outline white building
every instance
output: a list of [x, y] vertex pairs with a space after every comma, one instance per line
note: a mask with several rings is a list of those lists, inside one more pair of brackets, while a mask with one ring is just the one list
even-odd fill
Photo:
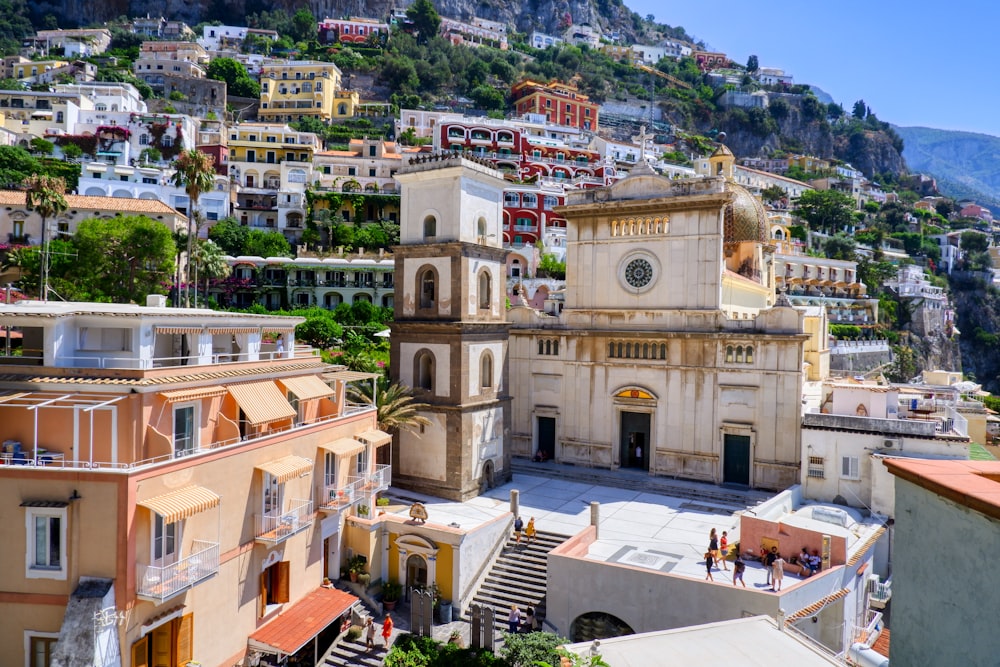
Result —
[[530, 38], [530, 43], [533, 48], [540, 49], [544, 49], [564, 42], [560, 37], [550, 35], [536, 31], [532, 31]]

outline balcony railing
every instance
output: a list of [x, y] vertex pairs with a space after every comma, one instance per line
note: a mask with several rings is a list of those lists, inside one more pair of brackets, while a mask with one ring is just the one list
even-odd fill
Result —
[[285, 511], [260, 514], [255, 514], [255, 537], [257, 541], [272, 544], [281, 542], [311, 525], [314, 518], [313, 502], [310, 500], [292, 499], [291, 508]]
[[340, 485], [333, 484], [324, 487], [323, 496], [323, 501], [319, 508], [320, 511], [329, 512], [339, 512], [349, 507], [356, 502], [362, 499], [361, 489], [365, 481], [363, 478], [355, 477], [350, 477], [346, 484]]
[[871, 607], [878, 609], [884, 609], [886, 605], [890, 600], [892, 595], [891, 589], [892, 585], [891, 577], [883, 582], [873, 577], [869, 582], [869, 603]]
[[366, 491], [370, 493], [387, 489], [391, 484], [391, 465], [379, 464], [375, 466], [375, 472], [367, 476], [366, 487]]
[[192, 554], [172, 564], [163, 566], [137, 564], [137, 596], [160, 603], [214, 575], [219, 571], [219, 544], [214, 542], [196, 541], [192, 543]]

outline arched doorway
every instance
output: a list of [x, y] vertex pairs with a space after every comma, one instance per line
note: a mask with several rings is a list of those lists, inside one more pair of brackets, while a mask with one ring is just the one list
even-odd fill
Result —
[[489, 490], [493, 489], [495, 484], [494, 479], [494, 465], [491, 460], [487, 460], [484, 464], [480, 482], [480, 493], [484, 493]]
[[406, 560], [406, 579], [407, 599], [409, 599], [409, 589], [416, 588], [422, 589], [427, 587], [428, 583], [428, 572], [427, 563], [423, 556], [418, 554], [410, 554]]
[[578, 617], [571, 623], [570, 636], [572, 642], [587, 642], [596, 639], [603, 639], [634, 634], [634, 630], [620, 619], [610, 614], [602, 612], [589, 612]]

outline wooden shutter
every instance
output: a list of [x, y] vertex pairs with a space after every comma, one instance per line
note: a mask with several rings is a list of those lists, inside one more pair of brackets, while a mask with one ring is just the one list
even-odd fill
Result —
[[186, 614], [176, 621], [175, 648], [175, 654], [178, 667], [186, 667], [187, 663], [193, 661], [193, 614]]
[[148, 658], [149, 650], [149, 639], [147, 634], [132, 645], [132, 667], [149, 667], [149, 662]]
[[266, 570], [260, 574], [259, 593], [259, 605], [258, 616], [261, 617], [265, 615], [267, 603], [267, 597], [268, 575], [267, 570]]
[[277, 570], [277, 581], [275, 586], [274, 599], [274, 603], [287, 603], [289, 600], [289, 570], [290, 563], [287, 561], [281, 561], [276, 564]]

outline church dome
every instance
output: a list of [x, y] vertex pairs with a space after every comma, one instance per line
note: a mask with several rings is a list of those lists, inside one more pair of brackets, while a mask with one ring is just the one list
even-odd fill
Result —
[[765, 244], [769, 242], [769, 237], [767, 213], [762, 203], [747, 190], [741, 186], [733, 183], [726, 183], [726, 191], [732, 194], [732, 201], [725, 207], [724, 241], [727, 244], [749, 241]]

